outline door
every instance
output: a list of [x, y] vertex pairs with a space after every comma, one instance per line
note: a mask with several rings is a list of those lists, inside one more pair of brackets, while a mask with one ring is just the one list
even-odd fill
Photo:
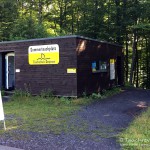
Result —
[[6, 89], [10, 89], [10, 90], [14, 89], [15, 79], [15, 69], [14, 56], [15, 56], [14, 53], [8, 53], [8, 55], [7, 53], [5, 57], [6, 61]]

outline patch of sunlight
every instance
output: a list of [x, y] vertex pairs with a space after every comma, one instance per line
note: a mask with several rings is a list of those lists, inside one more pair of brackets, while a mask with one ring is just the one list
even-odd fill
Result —
[[8, 127], [6, 125], [6, 130], [13, 130], [18, 128], [20, 126], [16, 126]]

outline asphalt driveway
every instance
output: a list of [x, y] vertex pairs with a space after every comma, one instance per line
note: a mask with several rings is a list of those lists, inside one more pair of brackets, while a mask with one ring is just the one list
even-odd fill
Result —
[[[89, 106], [83, 108], [71, 117], [68, 123], [68, 127], [75, 126], [72, 128], [72, 132], [67, 133], [63, 133], [59, 135], [35, 133], [31, 132], [26, 133], [31, 138], [27, 139], [14, 140], [8, 137], [0, 137], [0, 144], [23, 149], [28, 150], [92, 150], [117, 150], [121, 149], [116, 137], [118, 133], [125, 129], [136, 116], [138, 115], [150, 105], [150, 90], [130, 89], [123, 92], [119, 94], [98, 102], [96, 102]], [[22, 131], [15, 131], [22, 134]]]

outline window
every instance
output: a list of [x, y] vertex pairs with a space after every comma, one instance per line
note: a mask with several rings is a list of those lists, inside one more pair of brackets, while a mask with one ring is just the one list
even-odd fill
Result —
[[96, 61], [92, 62], [92, 71], [93, 73], [102, 72], [107, 72], [107, 62], [105, 61]]
[[101, 61], [99, 62], [100, 66], [100, 72], [107, 72], [107, 62]]

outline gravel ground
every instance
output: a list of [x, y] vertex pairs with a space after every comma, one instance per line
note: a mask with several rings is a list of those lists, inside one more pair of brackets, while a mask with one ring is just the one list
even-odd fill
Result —
[[21, 148], [25, 150], [92, 150], [117, 150], [122, 149], [117, 141], [116, 135], [129, 125], [130, 122], [146, 108], [150, 103], [150, 90], [130, 89], [131, 90], [126, 90], [120, 94], [113, 96], [102, 101], [97, 102], [89, 106], [83, 108], [74, 115], [72, 117], [68, 123], [68, 127], [74, 125], [75, 131], [70, 132], [66, 133], [62, 133], [59, 135], [55, 135], [50, 133], [48, 134], [37, 133], [33, 132], [13, 131], [15, 135], [20, 137], [14, 139], [10, 136], [6, 134], [5, 136], [0, 137], [0, 145], [5, 145], [18, 148]]

